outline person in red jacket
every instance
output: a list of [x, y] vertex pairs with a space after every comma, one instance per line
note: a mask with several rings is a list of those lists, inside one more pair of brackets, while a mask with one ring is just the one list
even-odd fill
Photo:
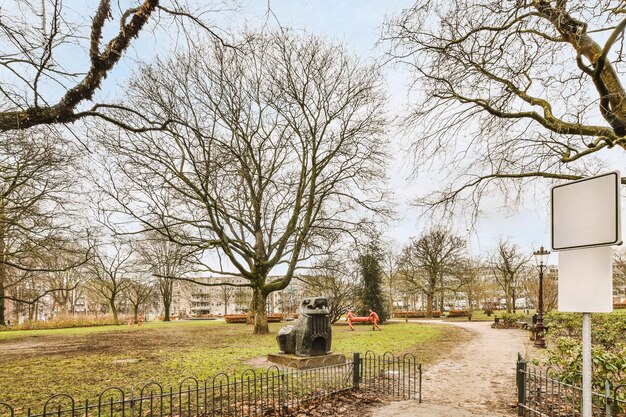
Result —
[[376, 312], [375, 312], [371, 309], [369, 309], [370, 315], [369, 313], [369, 318], [370, 324], [371, 322], [374, 327], [373, 328], [374, 330], [377, 329], [380, 331], [382, 331], [378, 324], [380, 319]]
[[349, 308], [347, 311], [347, 315], [346, 320], [347, 321], [349, 326], [352, 331], [354, 331], [354, 328], [352, 324], [352, 319], [354, 316], [354, 315]]

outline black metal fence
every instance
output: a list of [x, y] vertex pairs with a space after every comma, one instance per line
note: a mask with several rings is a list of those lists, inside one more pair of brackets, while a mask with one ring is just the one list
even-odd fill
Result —
[[421, 399], [422, 368], [413, 355], [407, 354], [399, 357], [388, 353], [377, 355], [368, 351], [362, 356], [357, 353], [344, 363], [305, 369], [280, 368], [272, 366], [263, 371], [247, 370], [237, 378], [221, 372], [210, 379], [202, 381], [192, 377], [185, 378], [175, 387], [164, 387], [159, 383], [151, 382], [138, 389], [125, 390], [118, 387], [110, 387], [101, 392], [97, 399], [78, 401], [68, 394], [58, 394], [49, 398], [41, 409], [29, 409], [18, 414], [10, 404], [0, 403], [0, 417], [13, 417], [20, 415], [31, 417], [157, 417], [174, 416], [178, 417], [269, 416], [284, 416], [292, 414], [303, 402], [351, 389], [364, 389], [373, 390], [400, 399]]
[[[540, 368], [524, 360], [521, 355], [518, 355], [517, 372], [518, 415], [523, 416], [543, 416], [578, 417], [582, 415], [582, 388], [580, 383], [565, 383], [555, 370], [548, 368]], [[605, 381], [604, 392], [593, 392], [593, 417], [626, 417], [626, 385], [613, 386], [609, 381]]]

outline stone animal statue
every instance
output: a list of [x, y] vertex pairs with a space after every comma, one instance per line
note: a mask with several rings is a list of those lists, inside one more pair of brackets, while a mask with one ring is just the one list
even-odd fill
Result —
[[328, 300], [323, 297], [304, 298], [300, 305], [300, 314], [294, 325], [285, 326], [278, 332], [277, 339], [281, 353], [292, 354], [299, 356], [316, 356], [330, 354], [332, 337], [328, 306]]

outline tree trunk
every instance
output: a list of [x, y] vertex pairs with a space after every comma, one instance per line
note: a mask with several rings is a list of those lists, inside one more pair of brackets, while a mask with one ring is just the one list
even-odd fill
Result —
[[138, 316], [139, 304], [135, 304], [137, 305], [133, 305], [133, 322], [134, 324], [138, 324]]
[[444, 309], [444, 291], [442, 287], [440, 290], [441, 292], [440, 297], [439, 308], [440, 306], [439, 310], [443, 313]]
[[511, 313], [512, 311], [511, 307], [510, 298], [511, 288], [508, 282], [509, 281], [505, 281], [504, 286], [502, 287], [504, 291], [505, 300], [505, 304], [507, 313]]
[[[5, 316], [5, 302], [4, 293], [5, 291], [2, 277], [0, 275], [0, 326], [2, 326], [6, 325]], [[0, 264], [0, 269], [2, 269], [2, 264]]]
[[434, 298], [432, 293], [427, 293], [426, 310], [426, 316], [428, 317], [432, 317], [433, 306]]
[[28, 309], [28, 321], [31, 322], [32, 322], [35, 314], [35, 307], [31, 304], [29, 304]]
[[253, 292], [254, 319], [254, 334], [269, 334], [269, 329], [266, 310], [266, 297], [260, 289], [254, 289]]
[[6, 325], [5, 312], [5, 293], [6, 271], [5, 258], [6, 248], [4, 228], [5, 220], [5, 206], [4, 199], [0, 199], [0, 325]]
[[513, 312], [515, 315], [516, 311], [516, 295], [515, 288], [513, 288], [512, 293], [512, 306]]
[[171, 301], [169, 300], [164, 299], [164, 317], [163, 321], [170, 321], [170, 315]]
[[69, 297], [66, 295], [63, 299], [61, 303], [59, 303], [59, 310], [60, 316], [64, 317], [68, 316], [69, 308], [68, 309], [69, 301]]
[[116, 300], [113, 299], [109, 300], [109, 306], [113, 315], [114, 322], [115, 326], [119, 324], [117, 307], [115, 305], [115, 301]]

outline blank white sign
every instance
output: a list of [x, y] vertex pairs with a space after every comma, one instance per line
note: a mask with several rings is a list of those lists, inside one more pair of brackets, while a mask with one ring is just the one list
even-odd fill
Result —
[[594, 246], [621, 244], [620, 197], [620, 172], [611, 172], [611, 173], [559, 185], [552, 188], [552, 249], [556, 251]]
[[612, 249], [610, 246], [588, 248], [559, 252], [558, 289], [558, 310], [562, 312], [579, 312], [592, 313], [597, 312], [602, 313], [611, 312], [613, 307], [612, 300]]

